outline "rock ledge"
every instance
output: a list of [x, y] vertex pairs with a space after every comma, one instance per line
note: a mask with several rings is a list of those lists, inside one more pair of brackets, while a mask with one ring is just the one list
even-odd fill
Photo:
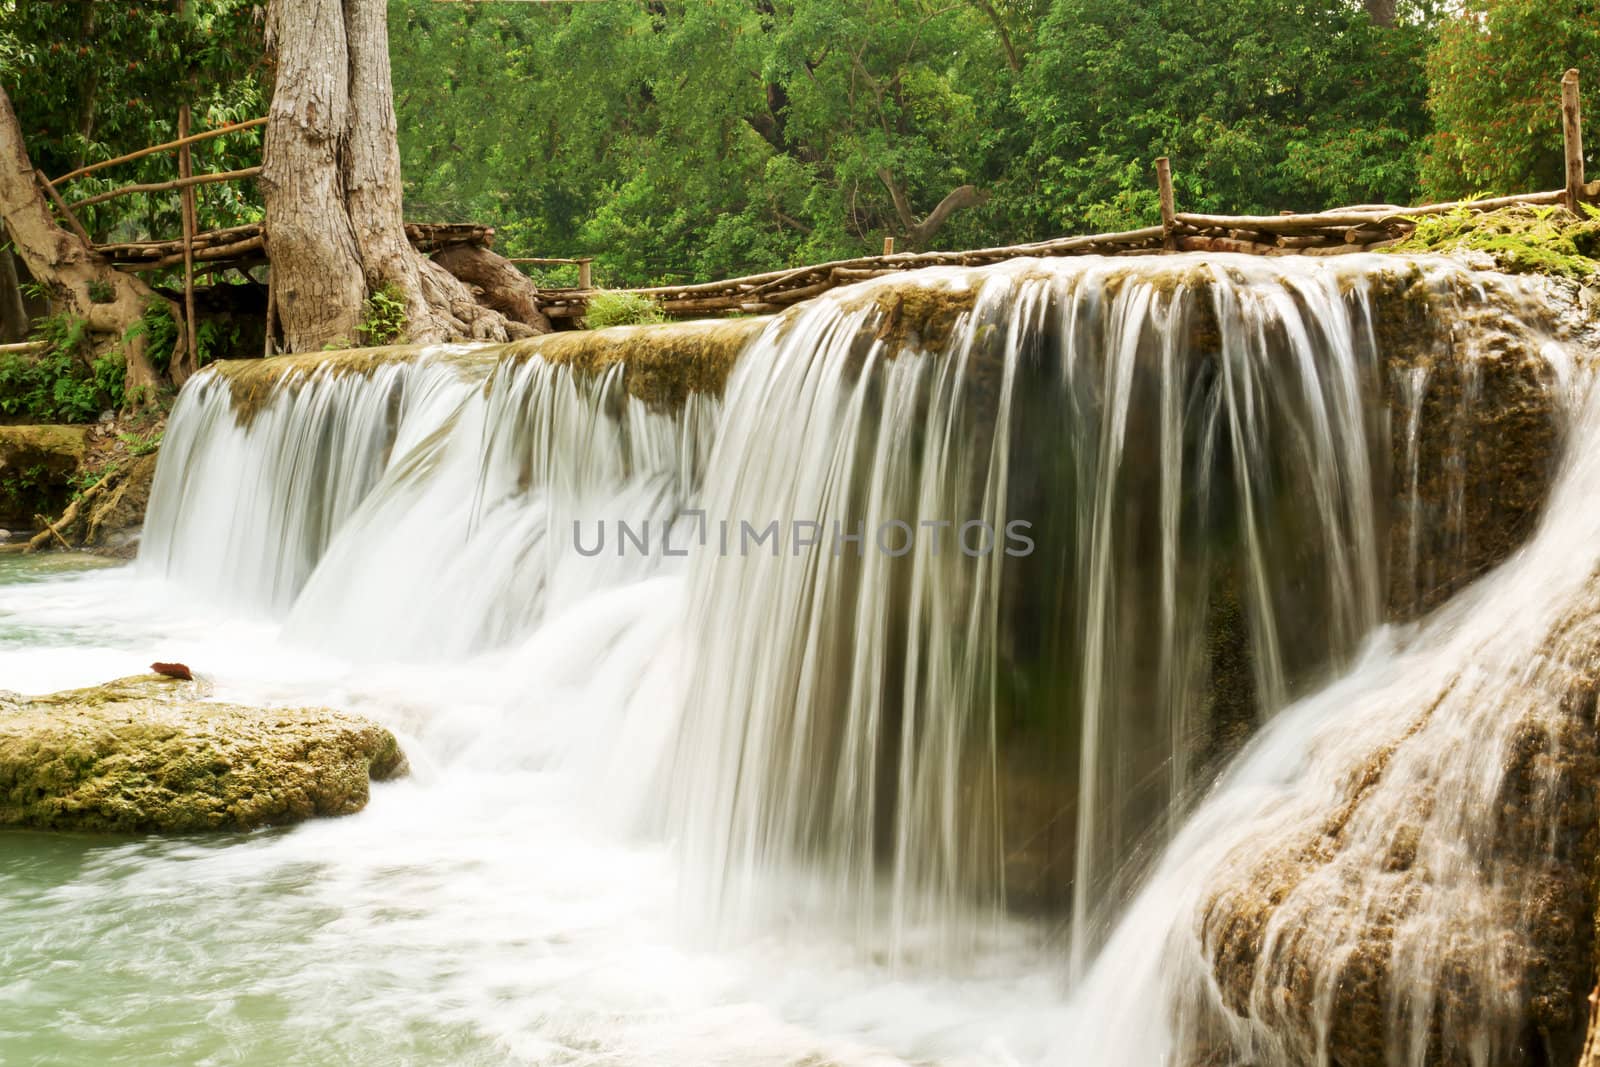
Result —
[[369, 782], [404, 775], [407, 763], [392, 733], [367, 719], [326, 708], [259, 708], [205, 701], [204, 685], [151, 675], [126, 678], [95, 687], [30, 698], [0, 691], [0, 826], [115, 832], [186, 832], [247, 829], [360, 811], [368, 801]]

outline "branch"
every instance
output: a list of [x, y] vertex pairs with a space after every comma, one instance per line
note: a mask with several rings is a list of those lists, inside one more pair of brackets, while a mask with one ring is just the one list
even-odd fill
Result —
[[1021, 72], [1022, 65], [1017, 51], [1002, 17], [989, 0], [970, 0], [991, 22], [998, 33], [1007, 58], [1008, 65], [1013, 72]]
[[878, 168], [877, 175], [890, 193], [898, 217], [908, 241], [912, 246], [921, 247], [939, 231], [956, 211], [985, 203], [990, 195], [970, 184], [960, 186], [948, 193], [925, 219], [918, 221], [912, 212], [904, 190], [887, 168]]

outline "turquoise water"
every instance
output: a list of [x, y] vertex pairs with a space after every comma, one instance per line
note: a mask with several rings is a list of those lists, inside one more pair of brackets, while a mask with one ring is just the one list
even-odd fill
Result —
[[[376, 717], [396, 730], [414, 765], [409, 780], [377, 785], [363, 814], [257, 833], [161, 840], [0, 830], [0, 1064], [529, 1064], [574, 1065], [1005, 1064], [1042, 1061], [1060, 1004], [1059, 971], [1029, 926], [996, 930], [992, 950], [965, 971], [878, 962], [843, 930], [795, 917], [737, 945], [709, 936], [686, 915], [672, 842], [617, 815], [610, 800], [618, 785], [587, 754], [605, 751], [615, 726], [587, 688], [606, 668], [572, 659], [570, 647], [599, 647], [613, 623], [590, 609], [546, 630], [545, 645], [453, 665], [351, 664], [284, 641], [275, 622], [232, 615], [140, 577], [135, 569], [76, 557], [0, 557], [0, 688], [39, 693], [135, 673], [156, 658], [186, 662], [212, 681], [218, 697], [256, 703], [332, 703]], [[649, 581], [608, 610], [630, 617], [673, 592]], [[527, 662], [545, 664], [535, 686]]]

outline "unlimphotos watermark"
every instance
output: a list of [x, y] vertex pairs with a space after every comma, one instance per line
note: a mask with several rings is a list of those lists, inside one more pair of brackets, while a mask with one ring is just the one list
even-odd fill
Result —
[[[1024, 519], [1007, 521], [1000, 530], [986, 520], [882, 520], [869, 532], [865, 520], [820, 522], [812, 520], [770, 520], [764, 523], [726, 519], [710, 522], [703, 510], [684, 510], [671, 520], [640, 521], [612, 520], [572, 521], [572, 546], [581, 556], [596, 557], [608, 552], [617, 556], [659, 554], [666, 557], [686, 557], [695, 549], [715, 551], [719, 556], [747, 557], [765, 553], [776, 559], [783, 552], [797, 557], [810, 550], [827, 550], [836, 558], [853, 551], [859, 559], [870, 549], [893, 558], [908, 556], [921, 545], [934, 557], [951, 550], [969, 558], [983, 558], [1002, 551], [1007, 557], [1025, 557], [1033, 554], [1032, 524]], [[682, 520], [693, 520], [692, 529]]]

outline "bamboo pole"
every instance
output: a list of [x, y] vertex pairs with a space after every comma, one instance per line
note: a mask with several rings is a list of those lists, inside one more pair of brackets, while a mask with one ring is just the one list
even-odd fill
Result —
[[60, 210], [68, 227], [87, 245], [92, 247], [93, 243], [88, 233], [69, 206], [45, 177], [42, 171], [36, 169], [34, 173], [39, 183], [55, 206]]
[[[187, 359], [198, 369], [199, 363], [195, 319], [194, 286], [194, 250], [193, 245], [197, 224], [194, 186], [183, 186], [181, 193], [182, 229]], [[190, 146], [185, 144], [178, 149], [179, 178], [184, 180], [193, 177]], [[180, 141], [188, 136], [191, 117], [190, 104], [184, 103], [179, 108], [178, 129]]]
[[169, 150], [227, 134], [238, 132], [263, 125], [268, 121], [266, 117], [262, 117], [230, 124], [211, 130], [181, 138], [77, 169], [46, 183], [55, 186], [87, 174], [164, 151]]
[[1164, 247], [1168, 249], [1178, 248], [1174, 235], [1174, 228], [1176, 220], [1175, 199], [1172, 183], [1169, 157], [1164, 156], [1156, 159], [1155, 164], [1159, 195]]
[[255, 178], [261, 173], [263, 167], [258, 166], [239, 170], [195, 175], [173, 181], [131, 185], [118, 188], [73, 202], [73, 207], [83, 207], [129, 194], [165, 192], [197, 185]]
[[0, 354], [25, 354], [50, 348], [50, 343], [46, 341], [25, 341], [5, 344], [0, 344]]
[[1567, 209], [1575, 214], [1581, 214], [1580, 206], [1584, 197], [1584, 166], [1580, 104], [1580, 72], [1574, 68], [1566, 71], [1562, 79], [1562, 112], [1565, 158], [1565, 199]]

